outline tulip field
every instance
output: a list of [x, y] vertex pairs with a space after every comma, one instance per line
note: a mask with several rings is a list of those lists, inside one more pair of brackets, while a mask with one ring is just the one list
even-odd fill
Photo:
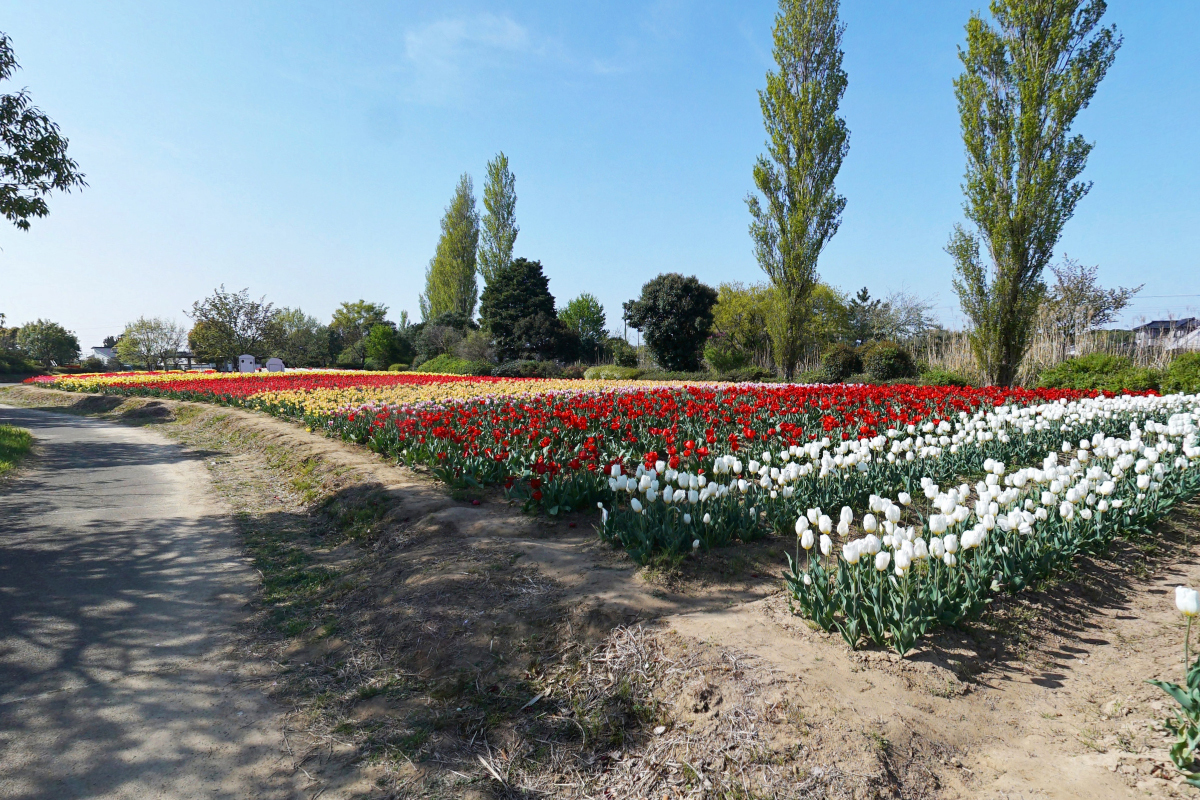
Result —
[[420, 468], [457, 488], [497, 487], [528, 510], [552, 515], [592, 509], [601, 537], [626, 550], [639, 563], [776, 535], [796, 535], [796, 550], [783, 577], [797, 611], [856, 646], [864, 639], [905, 654], [930, 629], [977, 615], [994, 593], [1013, 592], [1069, 568], [1077, 555], [1103, 553], [1117, 537], [1138, 537], [1176, 504], [1200, 492], [1200, 396], [1119, 395], [1045, 389], [781, 384], [648, 384], [329, 371], [247, 375], [130, 373], [33, 379], [60, 389], [170, 397], [242, 406], [293, 420]]

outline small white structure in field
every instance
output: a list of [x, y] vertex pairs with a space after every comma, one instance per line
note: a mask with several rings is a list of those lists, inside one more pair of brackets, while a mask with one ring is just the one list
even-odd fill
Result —
[[269, 358], [266, 364], [266, 368], [268, 372], [285, 372], [285, 367], [283, 361], [278, 358]]
[[255, 372], [257, 368], [255, 356], [246, 354], [239, 356], [238, 372], [243, 373], [251, 373]]

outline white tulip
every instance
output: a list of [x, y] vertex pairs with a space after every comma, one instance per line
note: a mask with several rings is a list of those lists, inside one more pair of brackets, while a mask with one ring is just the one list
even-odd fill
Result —
[[875, 567], [877, 571], [884, 571], [887, 569], [891, 559], [891, 554], [886, 551], [882, 551], [875, 554]]
[[1185, 616], [1192, 617], [1200, 615], [1200, 592], [1183, 586], [1176, 587], [1176, 603], [1177, 607]]
[[630, 502], [630, 506], [632, 510], [636, 513], [641, 513], [643, 509], [641, 502], [637, 498], [633, 498]]
[[705, 513], [701, 521], [705, 524], [711, 524], [711, 516], [709, 513]]
[[814, 537], [813, 533], [810, 529], [806, 529], [801, 536], [800, 541], [801, 546], [806, 550], [810, 550], [814, 545]]
[[952, 554], [957, 552], [959, 543], [957, 535], [949, 534], [942, 538], [945, 551]]
[[901, 506], [909, 506], [912, 502], [910, 493], [905, 492], [900, 492], [897, 499]]
[[878, 522], [874, 514], [869, 513], [864, 516], [862, 526], [864, 531], [871, 533], [873, 533], [877, 531], [879, 527]]
[[821, 534], [820, 539], [820, 551], [823, 556], [829, 556], [832, 548], [832, 540], [827, 534]]
[[795, 524], [795, 529], [797, 536], [802, 535], [805, 531], [809, 529], [810, 523], [806, 517], [799, 517]]
[[832, 520], [826, 515], [821, 515], [819, 518], [817, 523], [819, 531], [826, 534], [831, 533], [833, 529], [832, 524]]

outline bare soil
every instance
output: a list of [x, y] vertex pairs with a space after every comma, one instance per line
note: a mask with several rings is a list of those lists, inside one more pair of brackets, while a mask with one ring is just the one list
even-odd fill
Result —
[[1162, 526], [1160, 547], [1116, 547], [1109, 559], [1082, 562], [1071, 578], [995, 603], [979, 622], [937, 635], [905, 660], [878, 650], [853, 651], [790, 613], [779, 575], [789, 543], [776, 539], [645, 570], [597, 540], [590, 514], [551, 519], [528, 517], [494, 495], [452, 497], [442, 485], [422, 474], [284, 421], [236, 410], [170, 401], [78, 395], [23, 387], [4, 391], [2, 401], [149, 424], [207, 453], [210, 472], [264, 578], [255, 622], [245, 637], [246, 658], [268, 664], [262, 688], [295, 708], [286, 731], [296, 767], [309, 774], [322, 797], [603, 797], [1104, 798], [1185, 796], [1190, 793], [1169, 764], [1161, 721], [1170, 713], [1169, 697], [1143, 681], [1181, 675], [1183, 624], [1172, 603], [1175, 584], [1200, 584], [1196, 508], [1183, 509]]

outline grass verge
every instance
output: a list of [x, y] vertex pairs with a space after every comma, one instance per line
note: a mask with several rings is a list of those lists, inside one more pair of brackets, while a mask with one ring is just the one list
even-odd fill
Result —
[[29, 453], [32, 447], [32, 436], [28, 430], [8, 425], [0, 425], [0, 479], [10, 474]]

